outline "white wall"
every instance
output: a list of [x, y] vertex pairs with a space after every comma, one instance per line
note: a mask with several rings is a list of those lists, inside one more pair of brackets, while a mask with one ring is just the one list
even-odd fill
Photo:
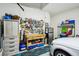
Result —
[[58, 29], [57, 31], [57, 26], [63, 21], [67, 20], [68, 19], [74, 19], [76, 21], [75, 26], [75, 35], [79, 34], [79, 8], [75, 8], [75, 9], [63, 12], [52, 17], [52, 19], [51, 24], [54, 29], [54, 38], [57, 37], [58, 31], [57, 33]]
[[22, 6], [24, 9], [24, 13], [17, 4], [8, 3], [4, 4], [6, 3], [1, 3], [0, 6], [0, 17], [4, 15], [6, 14], [4, 13], [8, 13], [14, 15], [18, 15], [22, 17], [23, 18], [27, 17], [28, 18], [36, 19], [37, 20], [41, 20], [41, 19], [47, 22], [50, 22], [50, 18], [49, 13], [45, 12], [41, 10], [27, 7], [23, 6]]
[[44, 20], [46, 22], [50, 22], [50, 17], [49, 13], [43, 11], [39, 9], [36, 9], [23, 6], [24, 10], [25, 10], [24, 15], [25, 13], [25, 17], [32, 18], [38, 20]]
[[7, 13], [15, 15], [23, 16], [24, 15], [20, 8], [19, 9], [18, 5], [14, 4], [4, 3], [0, 3], [0, 17], [4, 15], [6, 14], [4, 13]]

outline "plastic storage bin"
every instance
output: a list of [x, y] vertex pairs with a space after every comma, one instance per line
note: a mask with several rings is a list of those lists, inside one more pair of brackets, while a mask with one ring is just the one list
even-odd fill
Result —
[[38, 47], [44, 46], [44, 44], [38, 44]]
[[36, 43], [35, 45], [29, 46], [28, 45], [28, 49], [32, 49], [38, 47], [38, 45]]
[[3, 16], [3, 19], [6, 20], [11, 20], [13, 18], [10, 16]]
[[31, 46], [28, 46], [28, 49], [33, 49], [35, 47]]
[[20, 44], [20, 51], [27, 49], [25, 48], [27, 47], [23, 44]]
[[69, 20], [70, 25], [71, 24], [74, 24], [75, 22], [75, 20]]

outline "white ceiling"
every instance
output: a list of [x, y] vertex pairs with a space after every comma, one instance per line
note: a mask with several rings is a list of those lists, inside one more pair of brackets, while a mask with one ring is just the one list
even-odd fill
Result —
[[70, 10], [74, 8], [79, 8], [79, 3], [50, 3], [42, 9], [45, 11], [49, 11], [48, 12], [53, 15], [66, 11]]
[[20, 3], [20, 4], [28, 7], [41, 9], [45, 7], [48, 3]]
[[79, 8], [79, 3], [20, 3], [20, 4], [28, 7], [41, 9], [50, 13], [50, 15], [55, 15], [62, 12], [70, 10], [75, 8]]

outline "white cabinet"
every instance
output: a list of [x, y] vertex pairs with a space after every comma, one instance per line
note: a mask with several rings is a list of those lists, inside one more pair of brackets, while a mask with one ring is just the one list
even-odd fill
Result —
[[19, 39], [18, 35], [19, 31], [19, 21], [14, 21], [16, 20], [12, 21], [4, 21], [4, 34], [3, 47], [3, 51], [4, 49], [3, 53], [5, 56], [14, 55], [18, 53], [19, 53]]

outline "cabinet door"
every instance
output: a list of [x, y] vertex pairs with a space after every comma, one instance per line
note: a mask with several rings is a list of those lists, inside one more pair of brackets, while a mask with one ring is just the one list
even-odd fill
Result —
[[4, 21], [4, 37], [11, 36], [12, 34], [12, 22], [10, 21]]
[[12, 35], [14, 36], [18, 36], [19, 28], [19, 23], [14, 21], [12, 23]]
[[4, 21], [4, 37], [17, 36], [18, 36], [19, 27], [19, 23], [15, 21]]

